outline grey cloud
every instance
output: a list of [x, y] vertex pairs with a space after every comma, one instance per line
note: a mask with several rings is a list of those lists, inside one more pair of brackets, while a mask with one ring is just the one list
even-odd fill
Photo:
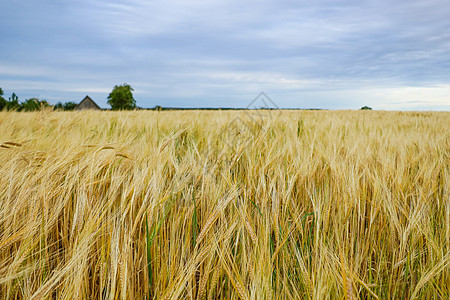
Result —
[[450, 5], [441, 0], [425, 1], [292, 1], [184, 1], [178, 0], [162, 1], [26, 1], [20, 0], [6, 3], [0, 17], [0, 33], [4, 47], [0, 49], [0, 85], [7, 91], [30, 93], [42, 84], [42, 94], [48, 93], [61, 98], [79, 97], [83, 90], [94, 92], [106, 102], [107, 90], [122, 82], [134, 84], [139, 105], [225, 106], [242, 104], [243, 99], [250, 99], [261, 90], [269, 91], [287, 107], [315, 105], [320, 107], [341, 108], [353, 107], [361, 102], [383, 103], [385, 95], [375, 97], [371, 94], [374, 89], [386, 90], [449, 84], [450, 64]]

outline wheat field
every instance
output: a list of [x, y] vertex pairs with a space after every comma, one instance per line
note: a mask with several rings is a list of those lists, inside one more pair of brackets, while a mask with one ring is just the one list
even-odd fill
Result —
[[57, 112], [45, 110], [33, 113], [0, 112], [0, 299], [448, 299], [450, 292], [450, 212], [449, 193], [450, 167], [450, 112], [314, 111], [204, 111]]

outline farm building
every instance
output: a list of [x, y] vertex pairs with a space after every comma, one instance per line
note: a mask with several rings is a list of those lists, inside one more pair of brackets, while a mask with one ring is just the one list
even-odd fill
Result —
[[86, 96], [75, 108], [75, 110], [101, 110], [101, 108], [88, 96]]

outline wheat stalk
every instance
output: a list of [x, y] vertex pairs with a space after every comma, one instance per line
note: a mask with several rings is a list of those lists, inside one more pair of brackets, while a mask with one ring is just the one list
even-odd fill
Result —
[[[274, 112], [258, 111], [260, 124], [254, 124], [248, 111], [190, 111], [76, 112], [0, 113], [0, 299], [97, 299], [140, 298], [279, 299], [302, 298], [308, 299], [425, 298], [447, 298], [450, 293], [448, 242], [450, 234], [449, 178], [450, 112], [314, 111], [283, 111], [276, 119], [268, 116]], [[240, 132], [237, 149], [228, 147], [234, 142], [224, 140], [223, 130], [238, 125], [234, 120], [245, 121], [245, 128], [233, 128]]]

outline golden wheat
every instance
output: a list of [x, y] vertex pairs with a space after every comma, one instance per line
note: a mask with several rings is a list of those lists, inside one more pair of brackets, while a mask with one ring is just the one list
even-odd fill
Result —
[[449, 197], [450, 163], [450, 112], [319, 111], [259, 111], [266, 117], [256, 120], [246, 111], [198, 111], [54, 112], [44, 110], [34, 113], [0, 112], [0, 299], [116, 299], [203, 299], [324, 299], [409, 298], [448, 299], [450, 291], [450, 204]]

